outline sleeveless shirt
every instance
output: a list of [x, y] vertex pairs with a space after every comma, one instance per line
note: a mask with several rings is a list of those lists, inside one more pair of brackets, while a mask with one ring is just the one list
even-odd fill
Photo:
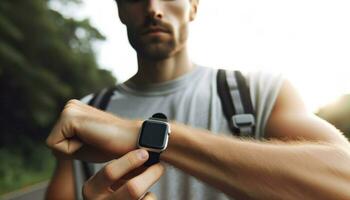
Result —
[[[222, 107], [217, 91], [217, 84], [216, 79], [217, 69], [200, 66], [197, 66], [191, 71], [174, 80], [158, 84], [144, 85], [138, 85], [131, 82], [126, 82], [118, 85], [111, 99], [106, 111], [127, 119], [147, 119], [155, 113], [160, 112], [166, 114], [170, 120], [176, 121], [194, 127], [208, 129], [213, 134], [222, 133], [231, 135], [227, 121], [223, 114]], [[227, 196], [223, 193], [174, 167], [165, 163], [166, 171], [159, 181], [150, 190], [155, 193], [158, 199], [171, 200], [194, 200], [198, 199], [205, 200], [219, 200], [234, 199]], [[245, 77], [251, 94], [252, 102], [256, 115], [256, 126], [253, 138], [260, 139], [264, 137], [266, 124], [273, 107], [283, 81], [282, 75], [275, 73], [268, 73], [260, 71], [248, 72], [243, 72]], [[80, 193], [82, 185], [79, 162], [74, 162], [77, 189]], [[95, 171], [99, 170], [104, 164], [94, 164]], [[89, 95], [81, 100], [87, 103], [93, 96]]]

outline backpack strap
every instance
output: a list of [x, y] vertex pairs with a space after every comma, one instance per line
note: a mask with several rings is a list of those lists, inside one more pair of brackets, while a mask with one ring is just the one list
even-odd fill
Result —
[[227, 71], [219, 68], [217, 75], [217, 88], [220, 99], [222, 104], [222, 108], [226, 119], [227, 119], [230, 129], [233, 135], [242, 136], [252, 136], [254, 133], [255, 125], [255, 121], [254, 112], [251, 99], [249, 88], [244, 77], [240, 71]]
[[[116, 87], [109, 87], [111, 88], [106, 88], [98, 92], [94, 93], [92, 98], [88, 103], [88, 105], [95, 107], [101, 110], [106, 110], [107, 107], [113, 94]], [[93, 175], [95, 170], [92, 164], [85, 161], [82, 161], [82, 168], [84, 176], [84, 179], [87, 180]]]

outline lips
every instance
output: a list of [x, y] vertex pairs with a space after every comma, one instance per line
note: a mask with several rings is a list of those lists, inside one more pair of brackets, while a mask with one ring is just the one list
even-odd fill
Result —
[[142, 32], [143, 35], [155, 33], [170, 33], [169, 31], [161, 27], [150, 27], [146, 29]]

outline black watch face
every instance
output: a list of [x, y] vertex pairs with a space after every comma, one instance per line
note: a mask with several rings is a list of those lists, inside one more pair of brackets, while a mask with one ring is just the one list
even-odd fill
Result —
[[164, 123], [153, 121], [146, 120], [142, 125], [140, 136], [139, 143], [140, 146], [149, 148], [158, 149], [164, 149], [166, 144], [166, 140], [168, 132], [168, 125]]

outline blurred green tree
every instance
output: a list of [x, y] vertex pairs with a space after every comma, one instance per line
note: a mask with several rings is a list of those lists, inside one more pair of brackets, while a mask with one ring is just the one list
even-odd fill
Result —
[[[49, 0], [33, 0], [29, 1], [17, 0], [0, 0], [0, 7], [0, 114], [0, 122], [1, 126], [0, 145], [11, 144], [18, 142], [18, 138], [24, 136], [36, 140], [44, 139], [66, 101], [72, 98], [80, 98], [87, 94], [108, 86], [114, 85], [116, 81], [109, 71], [98, 68], [92, 46], [93, 42], [106, 39], [95, 28], [91, 26], [89, 20], [77, 20], [65, 17], [48, 6]], [[79, 4], [80, 0], [60, 0], [61, 3], [70, 3]]]
[[331, 123], [341, 131], [350, 139], [350, 94], [342, 96], [339, 100], [338, 100], [334, 103], [328, 105], [320, 109], [317, 113], [317, 115]]

